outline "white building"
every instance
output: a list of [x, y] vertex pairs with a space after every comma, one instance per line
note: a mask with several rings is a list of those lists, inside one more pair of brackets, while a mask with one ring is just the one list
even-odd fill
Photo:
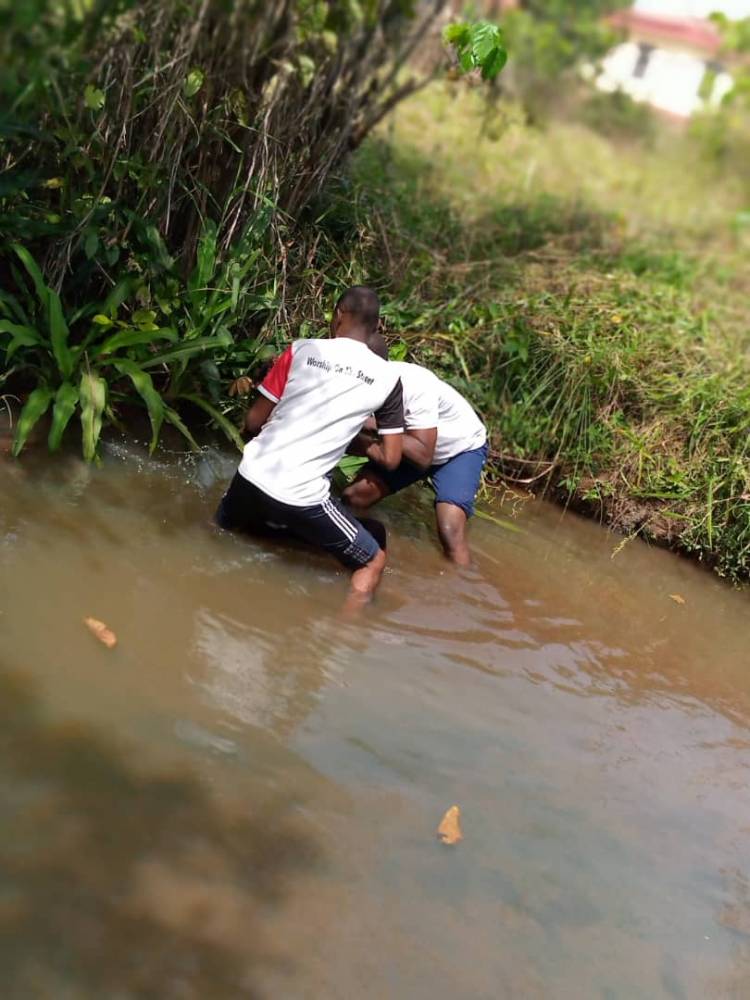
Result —
[[627, 31], [628, 39], [613, 49], [604, 59], [597, 85], [607, 91], [622, 90], [638, 101], [643, 101], [674, 117], [685, 118], [700, 109], [717, 105], [732, 86], [732, 78], [718, 60], [722, 40], [716, 27], [708, 18], [711, 13], [720, 12], [731, 18], [750, 17], [750, 0], [636, 0], [632, 7], [613, 15], [611, 22]]

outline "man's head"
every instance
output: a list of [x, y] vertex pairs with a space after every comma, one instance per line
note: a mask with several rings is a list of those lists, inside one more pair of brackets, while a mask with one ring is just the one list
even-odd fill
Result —
[[336, 304], [331, 321], [331, 337], [347, 337], [365, 343], [377, 332], [380, 312], [380, 303], [377, 295], [371, 288], [364, 286], [352, 286], [343, 293]]

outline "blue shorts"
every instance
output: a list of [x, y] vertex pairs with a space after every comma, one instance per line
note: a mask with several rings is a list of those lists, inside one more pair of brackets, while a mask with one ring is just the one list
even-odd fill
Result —
[[475, 498], [479, 488], [482, 471], [488, 457], [488, 445], [484, 444], [481, 448], [462, 452], [440, 465], [433, 465], [425, 472], [407, 460], [402, 461], [397, 469], [390, 471], [373, 463], [368, 463], [362, 471], [372, 472], [383, 482], [391, 493], [395, 493], [421, 480], [430, 479], [436, 495], [435, 502], [450, 503], [461, 508], [468, 518], [473, 514]]
[[347, 568], [355, 570], [367, 565], [386, 546], [385, 529], [376, 519], [357, 519], [336, 500], [331, 497], [320, 504], [303, 507], [290, 506], [277, 501], [246, 480], [237, 472], [222, 499], [215, 516], [216, 523], [223, 529], [244, 532], [258, 536], [295, 539], [325, 550], [333, 555]]

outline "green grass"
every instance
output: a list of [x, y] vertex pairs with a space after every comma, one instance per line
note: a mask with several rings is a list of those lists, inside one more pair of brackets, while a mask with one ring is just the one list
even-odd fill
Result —
[[490, 425], [497, 468], [598, 514], [614, 526], [689, 551], [735, 581], [750, 577], [750, 391], [744, 259], [749, 246], [747, 233], [736, 221], [748, 204], [741, 174], [718, 174], [687, 135], [666, 127], [646, 142], [614, 142], [573, 121], [552, 123], [544, 132], [525, 126], [513, 108], [497, 109], [489, 116], [475, 93], [438, 84], [400, 107], [388, 125], [357, 154], [350, 177], [329, 193], [317, 217], [330, 237], [318, 262], [324, 269], [333, 242], [345, 251], [335, 262], [337, 274], [376, 281], [383, 291], [392, 335], [406, 339], [413, 357], [435, 368], [470, 397]]

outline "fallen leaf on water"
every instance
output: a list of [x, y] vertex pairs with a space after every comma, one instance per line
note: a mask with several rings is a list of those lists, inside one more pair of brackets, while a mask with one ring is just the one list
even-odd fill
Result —
[[687, 600], [679, 594], [670, 594], [669, 597], [676, 603], [680, 605], [685, 605]]
[[437, 835], [443, 844], [455, 845], [463, 839], [460, 823], [460, 809], [458, 805], [453, 805], [447, 810], [442, 819], [437, 830]]
[[93, 635], [103, 644], [110, 649], [115, 647], [117, 643], [117, 638], [114, 632], [107, 627], [104, 623], [92, 617], [85, 617], [84, 623]]

